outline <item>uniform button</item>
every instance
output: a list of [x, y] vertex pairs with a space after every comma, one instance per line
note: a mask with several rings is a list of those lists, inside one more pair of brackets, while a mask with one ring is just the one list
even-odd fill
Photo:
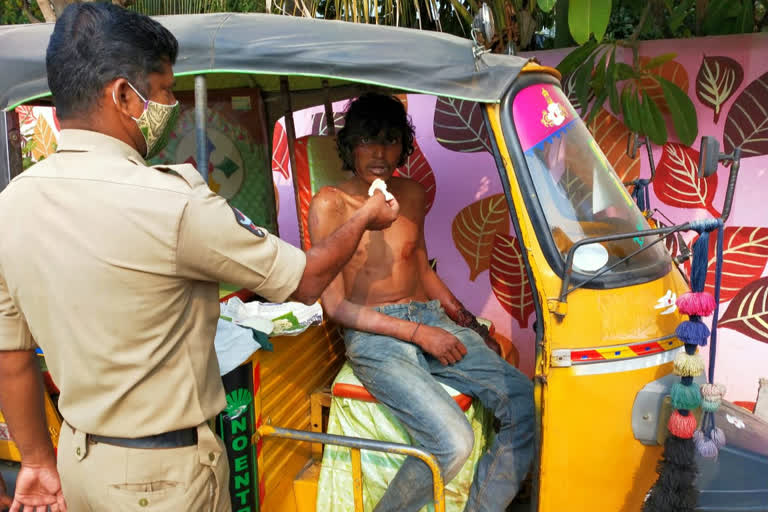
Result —
[[148, 504], [148, 500], [145, 498], [143, 498], [138, 501], [140, 502], [138, 502], [141, 507], [146, 507]]
[[210, 452], [209, 455], [209, 459], [212, 463], [215, 459], [215, 454], [212, 452]]
[[265, 235], [264, 231], [260, 229], [256, 229], [255, 232], [255, 234], [259, 237], [264, 237]]
[[79, 456], [81, 455], [81, 448], [79, 447], [77, 448], [76, 449], [76, 455]]

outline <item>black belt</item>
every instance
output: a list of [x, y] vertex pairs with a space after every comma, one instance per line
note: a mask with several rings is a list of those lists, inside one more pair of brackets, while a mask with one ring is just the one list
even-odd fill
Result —
[[123, 438], [86, 434], [86, 440], [91, 443], [101, 443], [129, 448], [146, 449], [163, 449], [174, 448], [197, 445], [197, 428], [188, 428], [160, 434], [137, 438]]

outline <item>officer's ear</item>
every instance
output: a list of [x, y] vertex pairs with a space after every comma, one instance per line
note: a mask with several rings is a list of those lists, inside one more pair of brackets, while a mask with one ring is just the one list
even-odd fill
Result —
[[108, 93], [111, 89], [111, 100], [119, 112], [127, 116], [134, 118], [138, 118], [144, 110], [144, 102], [136, 91], [130, 86], [128, 81], [124, 78], [116, 78], [108, 87]]

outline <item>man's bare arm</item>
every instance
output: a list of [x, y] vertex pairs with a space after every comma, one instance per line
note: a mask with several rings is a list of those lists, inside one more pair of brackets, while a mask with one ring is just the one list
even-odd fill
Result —
[[[306, 254], [306, 266], [299, 284], [292, 297], [296, 300], [309, 304], [314, 303], [320, 296], [323, 291], [351, 258], [358, 245], [365, 230], [377, 230], [386, 228], [394, 221], [399, 213], [399, 206], [396, 200], [387, 202], [381, 192], [376, 193], [364, 203], [360, 209], [346, 222], [339, 222], [338, 212], [334, 207], [334, 200], [322, 191], [310, 205], [309, 218], [310, 225], [317, 222], [318, 215], [327, 215], [336, 219], [332, 232], [316, 242], [312, 240], [312, 246]], [[322, 209], [323, 213], [318, 212]]]
[[[343, 273], [339, 273], [322, 294], [323, 308], [327, 316], [343, 326], [357, 330], [388, 336], [416, 344], [437, 358], [444, 365], [451, 364], [461, 359], [466, 353], [465, 347], [454, 337], [444, 330], [385, 315], [369, 307], [353, 303], [346, 299]], [[314, 200], [309, 210], [316, 213], [309, 218], [310, 236], [313, 244], [325, 242], [341, 220], [333, 201]]]

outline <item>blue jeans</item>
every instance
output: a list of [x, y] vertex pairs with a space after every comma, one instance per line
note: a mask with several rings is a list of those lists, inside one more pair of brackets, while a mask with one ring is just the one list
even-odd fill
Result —
[[[454, 335], [466, 346], [467, 355], [457, 363], [446, 366], [414, 344], [390, 337], [349, 329], [345, 331], [346, 354], [356, 376], [376, 399], [387, 406], [405, 427], [417, 445], [435, 455], [446, 482], [450, 482], [470, 455], [474, 441], [473, 431], [463, 412], [439, 383], [444, 383], [464, 394], [477, 398], [494, 413], [501, 425], [492, 445], [479, 461], [465, 511], [502, 512], [514, 498], [533, 458], [534, 420], [533, 386], [531, 380], [488, 348], [480, 336], [472, 330], [458, 326], [447, 317], [437, 300], [432, 302], [385, 305], [375, 309], [387, 315], [444, 329]], [[379, 512], [417, 511], [432, 499], [432, 474], [425, 463], [409, 456], [395, 476], [375, 510]]]

